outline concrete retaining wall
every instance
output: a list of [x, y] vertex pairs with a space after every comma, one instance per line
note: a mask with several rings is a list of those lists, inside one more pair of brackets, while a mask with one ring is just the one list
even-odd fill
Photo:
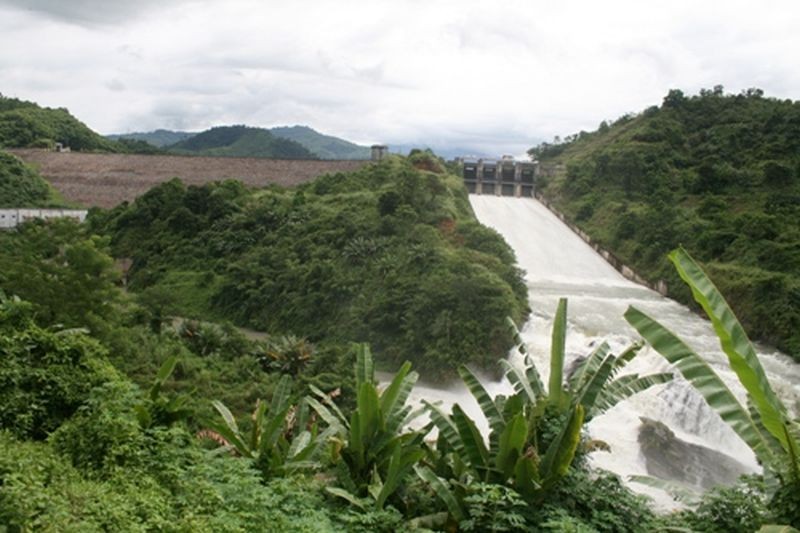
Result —
[[0, 209], [0, 229], [11, 229], [24, 222], [31, 219], [71, 218], [83, 223], [87, 215], [88, 211], [84, 210], [55, 209], [45, 209], [17, 208], [15, 209]]
[[619, 258], [609, 251], [604, 249], [596, 242], [584, 231], [569, 221], [561, 212], [542, 197], [540, 193], [536, 193], [536, 198], [566, 225], [583, 240], [588, 244], [611, 265], [627, 279], [650, 288], [658, 292], [666, 297], [668, 289], [666, 282], [663, 280], [653, 283], [643, 278], [627, 265]]

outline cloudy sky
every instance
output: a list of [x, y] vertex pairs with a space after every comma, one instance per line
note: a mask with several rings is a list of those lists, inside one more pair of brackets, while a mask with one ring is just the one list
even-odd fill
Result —
[[65, 107], [95, 130], [104, 133], [143, 131], [159, 128], [197, 130], [224, 123], [263, 126], [302, 124], [361, 143], [426, 143], [433, 146], [457, 146], [483, 152], [520, 154], [537, 142], [596, 127], [600, 121], [658, 104], [671, 87], [691, 93], [720, 84], [730, 93], [757, 86], [773, 97], [800, 99], [800, 5], [795, 1], [568, 1], [324, 0], [134, 0], [0, 0], [0, 93], [55, 107]]

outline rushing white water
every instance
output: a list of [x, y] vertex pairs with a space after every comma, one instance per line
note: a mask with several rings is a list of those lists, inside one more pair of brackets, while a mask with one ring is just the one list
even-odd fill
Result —
[[[639, 337], [622, 316], [629, 305], [634, 305], [675, 332], [708, 361], [736, 394], [744, 398], [743, 390], [732, 372], [709, 323], [679, 304], [624, 278], [588, 245], [536, 200], [504, 197], [470, 195], [470, 201], [479, 221], [501, 233], [516, 253], [519, 266], [525, 270], [532, 314], [521, 333], [545, 382], [547, 378], [551, 326], [558, 299], [568, 297], [567, 368], [574, 358], [587, 355], [595, 344], [603, 340], [619, 350]], [[592, 453], [593, 464], [626, 477], [633, 474], [648, 474], [637, 440], [640, 417], [644, 416], [664, 423], [681, 439], [717, 450], [739, 460], [748, 470], [757, 471], [758, 466], [750, 449], [704, 402], [698, 393], [677, 374], [672, 383], [655, 387], [619, 404], [589, 424], [590, 436], [610, 444], [611, 451]], [[758, 346], [761, 361], [776, 392], [790, 406], [796, 406], [800, 397], [800, 367], [783, 354]], [[474, 417], [479, 417], [480, 410], [463, 387], [444, 390], [422, 385], [415, 388], [414, 397], [442, 401], [445, 407], [457, 401]], [[646, 347], [624, 371], [642, 374], [669, 371], [670, 367], [661, 356]], [[665, 495], [633, 483], [632, 488], [652, 495], [660, 507], [675, 505]], [[484, 382], [492, 394], [511, 391], [508, 382]]]

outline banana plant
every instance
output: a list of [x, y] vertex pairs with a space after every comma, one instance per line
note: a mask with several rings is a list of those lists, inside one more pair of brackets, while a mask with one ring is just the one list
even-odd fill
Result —
[[144, 401], [134, 406], [137, 420], [142, 428], [148, 428], [158, 424], [168, 426], [189, 416], [191, 411], [187, 406], [188, 396], [182, 395], [168, 397], [162, 393], [162, 388], [173, 372], [178, 362], [177, 356], [171, 356], [161, 365]]
[[800, 483], [800, 422], [790, 419], [787, 410], [773, 390], [753, 346], [740, 323], [721, 294], [702, 269], [682, 247], [668, 254], [683, 281], [690, 287], [694, 298], [708, 316], [730, 365], [747, 394], [748, 406], [743, 406], [707, 362], [671, 331], [635, 307], [629, 307], [625, 314], [626, 319], [655, 350], [676, 367], [704, 398], [706, 402], [751, 448], [769, 476], [776, 476], [779, 482], [785, 484]]
[[488, 442], [479, 431], [474, 421], [456, 404], [448, 415], [437, 405], [425, 402], [433, 423], [439, 431], [438, 453], [450, 455], [450, 460], [443, 469], [441, 463], [433, 466], [450, 481], [441, 478], [428, 466], [418, 467], [418, 473], [441, 497], [454, 519], [464, 515], [460, 487], [471, 480], [507, 485], [533, 501], [542, 498], [551, 487], [566, 475], [580, 444], [583, 424], [589, 419], [635, 393], [672, 379], [672, 375], [667, 373], [640, 376], [633, 374], [614, 379], [624, 366], [635, 357], [641, 346], [636, 344], [618, 356], [611, 354], [609, 346], [604, 342], [578, 365], [568, 378], [564, 380], [564, 373], [567, 300], [562, 298], [558, 304], [553, 327], [550, 357], [550, 379], [546, 388], [515, 327], [511, 322], [520, 353], [524, 354], [525, 365], [521, 368], [504, 361], [507, 376], [516, 393], [509, 397], [499, 396], [493, 398], [472, 372], [463, 366], [458, 369], [461, 378], [477, 402], [489, 424]]
[[523, 357], [523, 367], [518, 367], [506, 360], [499, 361], [506, 369], [506, 377], [512, 384], [517, 394], [524, 394], [529, 402], [533, 404], [544, 402], [563, 411], [577, 404], [584, 406], [586, 422], [622, 401], [655, 385], [667, 383], [673, 379], [672, 372], [658, 373], [641, 376], [637, 373], [627, 374], [617, 377], [620, 373], [639, 353], [643, 345], [637, 342], [627, 348], [618, 356], [612, 353], [608, 343], [603, 342], [575, 367], [565, 380], [564, 376], [567, 300], [562, 297], [557, 306], [552, 334], [550, 364], [550, 379], [546, 389], [533, 361], [513, 322], [509, 320], [509, 326], [517, 343], [517, 349]]
[[222, 423], [211, 424], [212, 429], [222, 436], [239, 455], [253, 460], [266, 477], [282, 473], [303, 469], [312, 469], [321, 465], [318, 459], [335, 430], [329, 428], [319, 433], [316, 423], [310, 423], [309, 408], [306, 402], [301, 402], [299, 406], [292, 406], [289, 401], [291, 390], [291, 378], [284, 374], [275, 389], [268, 408], [266, 402], [258, 400], [252, 416], [252, 425], [248, 435], [243, 434], [234, 417], [225, 405], [218, 401], [211, 402], [222, 418]]
[[374, 374], [372, 355], [367, 345], [361, 344], [355, 346], [356, 354], [355, 376], [357, 396], [356, 408], [348, 418], [326, 394], [311, 385], [315, 397], [307, 397], [306, 401], [329, 426], [334, 432], [334, 459], [339, 465], [339, 482], [344, 487], [328, 487], [329, 492], [362, 508], [370, 501], [376, 509], [382, 509], [388, 499], [398, 488], [403, 479], [424, 455], [423, 432], [405, 430], [409, 423], [422, 414], [422, 410], [414, 411], [405, 403], [418, 378], [417, 372], [410, 372], [411, 365], [407, 361], [395, 375], [393, 379], [383, 390], [379, 390]]

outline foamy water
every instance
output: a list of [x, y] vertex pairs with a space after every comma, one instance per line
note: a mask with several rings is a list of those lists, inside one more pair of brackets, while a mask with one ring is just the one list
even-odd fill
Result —
[[[532, 314], [520, 332], [546, 384], [548, 374], [551, 326], [559, 297], [568, 297], [567, 367], [577, 357], [588, 355], [596, 344], [605, 340], [617, 353], [639, 337], [624, 319], [623, 314], [629, 305], [633, 305], [668, 327], [708, 361], [732, 390], [743, 400], [744, 392], [731, 370], [709, 323], [679, 304], [626, 279], [539, 202], [532, 199], [471, 195], [470, 201], [479, 221], [501, 233], [516, 253], [519, 266], [525, 270]], [[611, 452], [594, 452], [591, 459], [594, 466], [612, 471], [622, 476], [647, 473], [637, 440], [640, 417], [644, 416], [665, 423], [681, 439], [717, 450], [735, 458], [753, 472], [760, 470], [751, 450], [704, 402], [701, 396], [677, 372], [673, 383], [654, 387], [631, 398], [592, 420], [588, 427], [591, 437], [609, 443]], [[775, 390], [789, 407], [797, 406], [800, 401], [800, 367], [782, 353], [758, 347], [761, 361]], [[412, 400], [441, 400], [445, 408], [458, 401], [472, 417], [481, 418], [478, 406], [463, 386], [442, 389], [423, 385], [415, 388]], [[667, 362], [658, 354], [645, 347], [623, 373], [646, 374], [671, 370]], [[662, 492], [631, 483], [632, 489], [651, 495], [662, 508], [674, 507], [675, 503]], [[494, 382], [483, 379], [484, 384], [492, 394], [512, 392], [506, 381]], [[488, 424], [481, 419], [481, 427], [485, 433]]]

